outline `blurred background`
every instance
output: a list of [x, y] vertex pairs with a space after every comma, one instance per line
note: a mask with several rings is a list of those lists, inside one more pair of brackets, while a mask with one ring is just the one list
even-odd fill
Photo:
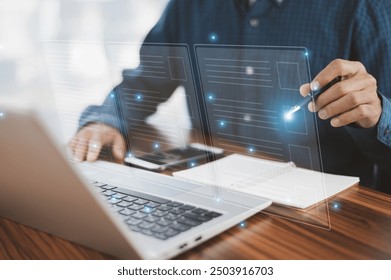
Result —
[[[0, 0], [0, 103], [9, 103], [18, 104], [27, 103], [31, 106], [39, 108], [49, 114], [57, 113], [64, 114], [69, 124], [65, 132], [66, 139], [75, 132], [79, 114], [88, 104], [100, 104], [113, 86], [121, 80], [121, 68], [110, 66], [110, 56], [107, 52], [107, 42], [134, 42], [136, 47], [126, 50], [130, 57], [137, 57], [139, 45], [159, 18], [167, 4], [168, 0], [14, 0]], [[122, 67], [135, 67], [134, 61], [128, 65], [125, 57]], [[168, 102], [175, 103], [179, 101], [172, 101]], [[182, 106], [173, 106], [177, 108]]]

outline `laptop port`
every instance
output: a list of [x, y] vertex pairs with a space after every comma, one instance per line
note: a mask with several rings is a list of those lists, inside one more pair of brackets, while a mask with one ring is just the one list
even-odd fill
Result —
[[195, 241], [196, 242], [202, 239], [202, 236], [200, 236], [196, 238]]
[[185, 243], [181, 245], [180, 244], [179, 249], [182, 249], [186, 247], [187, 245], [187, 243]]

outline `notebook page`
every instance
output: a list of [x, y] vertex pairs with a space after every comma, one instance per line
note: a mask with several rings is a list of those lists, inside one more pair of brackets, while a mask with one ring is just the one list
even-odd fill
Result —
[[[287, 163], [276, 162], [237, 154], [233, 154], [222, 159], [190, 169], [173, 173], [174, 176], [183, 179], [200, 183], [222, 187], [270, 199], [275, 203], [287, 205], [299, 208], [306, 208], [338, 193], [359, 182], [357, 177], [344, 176], [328, 174], [299, 168], [291, 168], [287, 169]], [[261, 178], [256, 183], [247, 184], [253, 176]], [[262, 180], [263, 174], [270, 174], [271, 172], [277, 175], [273, 177], [267, 177], [267, 180]], [[279, 169], [285, 172], [274, 172]]]
[[230, 188], [234, 185], [246, 180], [253, 176], [266, 172], [270, 172], [283, 167], [286, 163], [277, 162], [255, 158], [237, 154], [233, 154], [228, 156], [206, 164], [182, 171], [174, 172], [173, 176], [192, 181], [205, 184], [223, 187]]

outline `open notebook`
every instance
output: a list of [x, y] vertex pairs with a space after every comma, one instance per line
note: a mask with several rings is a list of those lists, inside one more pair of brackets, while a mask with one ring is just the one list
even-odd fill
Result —
[[296, 167], [292, 162], [288, 163], [284, 163], [271, 161], [238, 154], [233, 154], [221, 159], [189, 169], [173, 173], [174, 176], [183, 179], [200, 183], [222, 187], [270, 199], [275, 203], [283, 204], [299, 208], [306, 208], [318, 203], [358, 183], [360, 178], [354, 177], [328, 174], [300, 168]]

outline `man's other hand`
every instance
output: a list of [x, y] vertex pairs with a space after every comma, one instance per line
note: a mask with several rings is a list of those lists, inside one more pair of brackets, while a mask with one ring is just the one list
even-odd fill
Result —
[[307, 108], [313, 112], [318, 112], [318, 116], [322, 119], [331, 119], [331, 126], [338, 127], [350, 124], [355, 124], [360, 127], [367, 128], [375, 126], [378, 122], [382, 112], [381, 101], [377, 93], [377, 83], [375, 78], [369, 74], [361, 63], [339, 59], [332, 61], [332, 62], [317, 75], [311, 84], [305, 84], [301, 86], [300, 91], [301, 95], [306, 96], [310, 92], [310, 88], [315, 88], [320, 89], [339, 75], [342, 79], [318, 97], [313, 105], [311, 101]]
[[69, 146], [73, 154], [73, 159], [80, 162], [86, 160], [90, 162], [97, 160], [102, 148], [105, 146], [109, 146], [112, 150], [112, 154], [115, 162], [122, 163], [125, 155], [125, 150], [124, 139], [120, 132], [116, 129], [110, 126], [104, 124], [98, 123], [91, 123], [80, 130], [69, 142]]

